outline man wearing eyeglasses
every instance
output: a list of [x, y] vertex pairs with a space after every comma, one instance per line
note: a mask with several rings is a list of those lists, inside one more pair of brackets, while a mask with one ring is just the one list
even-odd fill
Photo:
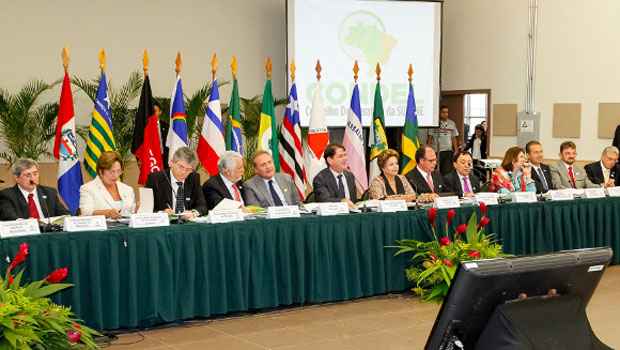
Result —
[[591, 163], [585, 166], [585, 170], [589, 179], [592, 183], [600, 185], [603, 187], [612, 187], [620, 185], [620, 170], [618, 165], [619, 151], [617, 147], [613, 146], [608, 146], [603, 151], [600, 161]]
[[461, 197], [473, 197], [475, 193], [480, 192], [480, 180], [472, 173], [473, 165], [473, 160], [471, 154], [466, 151], [460, 151], [454, 155], [453, 161], [454, 170], [443, 178], [445, 186], [445, 191], [454, 193]]
[[440, 193], [444, 192], [444, 186], [442, 178], [440, 174], [436, 169], [437, 163], [437, 155], [431, 146], [426, 145], [422, 145], [416, 150], [415, 157], [417, 166], [405, 176], [408, 180], [417, 194], [430, 194], [426, 196], [421, 196], [424, 202], [424, 197], [428, 197], [427, 200], [432, 200]]
[[16, 184], [15, 186], [0, 191], [0, 220], [4, 221], [11, 220], [15, 220], [19, 218], [26, 219], [30, 218], [41, 219], [47, 217], [66, 215], [70, 214], [59, 198], [56, 190], [50, 187], [39, 185], [39, 166], [34, 160], [28, 159], [18, 159], [11, 168]]
[[169, 163], [171, 169], [152, 173], [148, 177], [145, 187], [153, 189], [154, 203], [154, 210], [170, 213], [175, 213], [181, 216], [185, 219], [190, 219], [207, 213], [207, 208], [205, 199], [200, 187], [200, 175], [194, 171], [197, 163], [196, 157], [193, 151], [187, 147], [181, 147], [175, 151], [172, 158]]

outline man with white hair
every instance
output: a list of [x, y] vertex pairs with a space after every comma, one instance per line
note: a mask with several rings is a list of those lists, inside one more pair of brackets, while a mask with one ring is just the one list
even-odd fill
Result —
[[244, 162], [243, 158], [238, 152], [230, 151], [225, 151], [220, 157], [218, 164], [219, 175], [212, 176], [203, 184], [202, 189], [209, 210], [214, 208], [225, 198], [237, 201], [243, 204], [241, 180], [244, 173]]
[[154, 203], [154, 211], [164, 211], [170, 213], [177, 213], [187, 220], [207, 213], [207, 208], [203, 194], [200, 188], [200, 176], [195, 170], [197, 160], [193, 151], [187, 147], [181, 147], [175, 151], [172, 158], [169, 162], [170, 169], [152, 173], [148, 176], [145, 187], [153, 189]]
[[585, 166], [585, 170], [589, 179], [592, 183], [600, 185], [603, 187], [612, 187], [620, 185], [620, 170], [618, 164], [618, 160], [620, 153], [619, 149], [614, 146], [608, 146], [603, 150], [600, 161], [591, 163]]

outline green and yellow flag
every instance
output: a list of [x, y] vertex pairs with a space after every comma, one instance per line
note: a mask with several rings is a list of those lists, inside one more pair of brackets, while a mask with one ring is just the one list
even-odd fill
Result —
[[258, 138], [258, 150], [264, 150], [270, 152], [273, 157], [276, 172], [280, 172], [279, 153], [278, 140], [276, 127], [276, 120], [274, 110], [274, 102], [272, 92], [271, 74], [272, 66], [271, 59], [268, 59], [266, 64], [267, 78], [264, 90], [262, 104], [260, 119]]
[[233, 55], [231, 66], [233, 77], [233, 87], [229, 107], [229, 116], [226, 125], [225, 136], [226, 146], [226, 150], [235, 151], [243, 154], [241, 127], [240, 100], [239, 96], [237, 76], [236, 77], [237, 69], [237, 62], [235, 57]]
[[114, 137], [112, 130], [112, 115], [105, 71], [105, 52], [101, 49], [99, 57], [101, 72], [98, 89], [96, 95], [88, 137], [84, 160], [85, 168], [92, 178], [96, 176], [96, 164], [98, 159], [102, 152], [107, 151], [112, 151], [116, 149]]
[[374, 98], [373, 116], [369, 139], [370, 153], [370, 169], [369, 176], [371, 180], [381, 174], [376, 159], [382, 152], [388, 149], [388, 144], [384, 126], [384, 112], [380, 86], [380, 76], [381, 70], [378, 62], [376, 67], [377, 79]]
[[418, 130], [418, 124], [414, 92], [412, 82], [413, 70], [412, 65], [409, 65], [408, 76], [409, 74], [409, 90], [406, 109], [405, 122], [402, 135], [401, 164], [401, 174], [405, 175], [415, 168], [416, 165], [415, 154], [419, 147]]

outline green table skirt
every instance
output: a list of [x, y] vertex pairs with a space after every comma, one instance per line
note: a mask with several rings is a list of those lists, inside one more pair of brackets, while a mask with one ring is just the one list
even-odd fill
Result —
[[[43, 278], [52, 268], [69, 266], [68, 280], [76, 286], [54, 297], [55, 301], [69, 306], [91, 326], [101, 329], [142, 328], [160, 323], [289, 305], [337, 301], [406, 290], [410, 286], [403, 273], [408, 260], [404, 257], [393, 257], [394, 250], [385, 248], [401, 238], [431, 239], [432, 235], [423, 210], [396, 213], [375, 213], [328, 217], [303, 217], [298, 219], [258, 220], [216, 225], [190, 224], [144, 229], [114, 229], [104, 232], [61, 233], [0, 240], [1, 268], [7, 265], [5, 257], [12, 256], [21, 242], [30, 243], [30, 256], [25, 265], [28, 277]], [[608, 199], [528, 204], [508, 204], [489, 208], [489, 231], [497, 233], [503, 244], [506, 252], [519, 255], [585, 247], [610, 246], [616, 250], [620, 247], [620, 199]], [[457, 210], [456, 224], [465, 222], [475, 208], [464, 207]], [[440, 219], [445, 217], [445, 210], [440, 212]], [[620, 262], [616, 254], [613, 263]]]

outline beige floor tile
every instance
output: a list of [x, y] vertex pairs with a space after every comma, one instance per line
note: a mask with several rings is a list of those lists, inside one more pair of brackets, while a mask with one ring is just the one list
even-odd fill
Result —
[[236, 336], [239, 338], [264, 347], [270, 349], [275, 349], [287, 346], [299, 345], [319, 341], [325, 339], [320, 335], [289, 328], [265, 331], [243, 334]]
[[118, 340], [114, 341], [109, 348], [116, 350], [130, 350], [153, 349], [169, 349], [168, 345], [156, 339], [149, 336], [149, 332], [143, 332], [141, 333], [132, 333], [120, 335], [118, 336]]
[[186, 325], [162, 329], [152, 331], [148, 333], [148, 337], [159, 341], [165, 344], [170, 345], [186, 343], [192, 342], [212, 340], [213, 339], [226, 336], [226, 334], [220, 331], [214, 329], [208, 326], [206, 322], [205, 324]]
[[242, 317], [224, 320], [215, 320], [210, 325], [211, 328], [218, 330], [231, 335], [237, 335], [285, 328], [287, 325], [285, 321], [278, 317], [248, 316], [250, 317]]
[[248, 342], [230, 336], [228, 337], [221, 337], [216, 339], [199, 342], [184, 343], [182, 344], [174, 345], [173, 349], [176, 350], [263, 350], [267, 349], [256, 344], [252, 344]]

